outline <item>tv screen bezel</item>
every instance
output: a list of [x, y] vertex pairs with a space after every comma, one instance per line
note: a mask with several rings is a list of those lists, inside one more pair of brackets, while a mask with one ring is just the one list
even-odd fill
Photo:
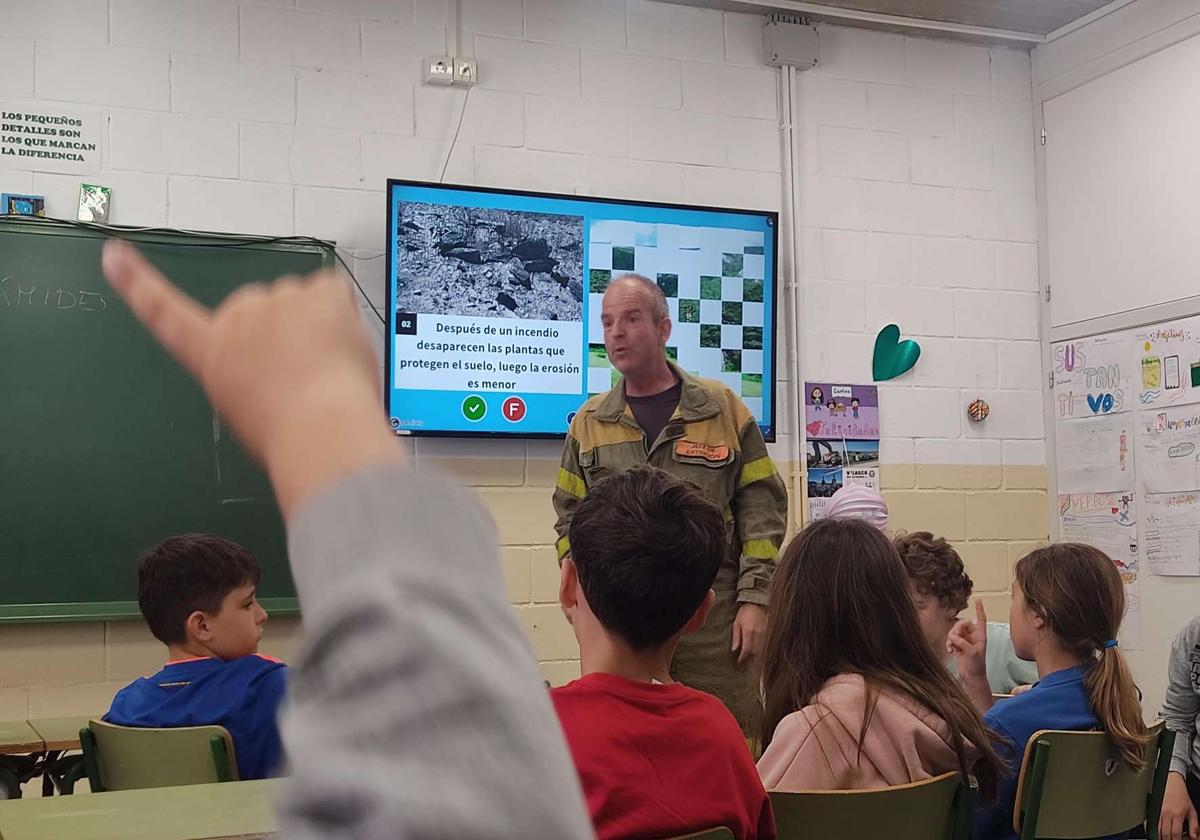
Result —
[[[765, 217], [775, 233], [771, 257], [772, 272], [770, 333], [772, 344], [770, 395], [770, 427], [762, 433], [767, 444], [776, 442], [778, 421], [777, 391], [779, 254], [780, 248], [779, 212], [775, 211], [624, 199], [610, 197], [491, 187], [430, 181], [388, 178], [385, 197], [387, 203], [386, 218], [385, 253], [386, 265], [384, 301], [388, 311], [384, 331], [384, 405], [388, 418], [392, 418], [392, 356], [394, 345], [392, 304], [394, 277], [392, 237], [395, 229], [393, 190], [396, 186], [443, 189], [483, 193], [677, 210], [710, 212]], [[484, 439], [526, 439], [563, 440], [568, 432], [487, 432], [404, 429], [396, 431], [397, 436]]]

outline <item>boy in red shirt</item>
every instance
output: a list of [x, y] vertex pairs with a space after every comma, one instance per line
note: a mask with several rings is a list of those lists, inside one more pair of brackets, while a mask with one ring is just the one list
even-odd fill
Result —
[[649, 466], [638, 466], [594, 485], [576, 509], [569, 530], [571, 554], [563, 560], [559, 601], [580, 643], [582, 678], [552, 691], [552, 698], [580, 778], [599, 840], [630, 840], [667, 837], [720, 826], [728, 827], [739, 840], [773, 840], [776, 834], [769, 802], [739, 725], [719, 699], [671, 681], [670, 662], [680, 638], [701, 628], [715, 597], [711, 587], [726, 549], [727, 533], [721, 512], [696, 487]]

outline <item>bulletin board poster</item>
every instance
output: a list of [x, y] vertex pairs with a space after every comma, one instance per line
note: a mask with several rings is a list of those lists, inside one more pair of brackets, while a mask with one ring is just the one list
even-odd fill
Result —
[[1116, 493], [1096, 493], [1062, 494], [1058, 497], [1059, 532], [1061, 541], [1088, 544], [1103, 551], [1112, 561], [1125, 587], [1126, 612], [1120, 628], [1119, 641], [1124, 648], [1141, 649], [1141, 631], [1139, 575], [1139, 530], [1135, 494], [1131, 492]]
[[806, 382], [805, 387], [805, 425], [808, 444], [807, 461], [809, 514], [812, 521], [825, 518], [831, 497], [846, 484], [860, 485], [879, 490], [879, 452], [880, 420], [878, 388], [872, 385], [842, 384], [827, 382]]
[[1139, 413], [1138, 440], [1138, 475], [1142, 488], [1149, 493], [1165, 493], [1200, 490], [1200, 448], [1196, 445], [1200, 437], [1200, 405], [1189, 405]]
[[1054, 403], [1056, 419], [1063, 420], [1102, 416], [1130, 411], [1134, 407], [1133, 392], [1132, 359], [1130, 351], [1131, 336], [1127, 333], [1116, 333], [1059, 343], [1053, 346]]
[[1132, 414], [1075, 420], [1058, 423], [1056, 436], [1057, 452], [1058, 490], [1074, 494], [1134, 489], [1133, 444]]
[[1200, 492], [1170, 494], [1144, 494], [1143, 499], [1146, 520], [1145, 537], [1145, 548], [1147, 561], [1152, 573], [1167, 576], [1200, 576]]
[[1137, 377], [1139, 388], [1138, 402], [1141, 408], [1146, 409], [1185, 404], [1200, 403], [1200, 318], [1188, 318], [1137, 331], [1134, 339], [1137, 355]]

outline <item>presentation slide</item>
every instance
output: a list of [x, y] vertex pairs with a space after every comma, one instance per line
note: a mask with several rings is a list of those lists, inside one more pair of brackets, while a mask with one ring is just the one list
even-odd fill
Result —
[[687, 372], [724, 383], [748, 405], [769, 441], [774, 439], [774, 365], [776, 213], [652, 204], [389, 180], [387, 406], [393, 428], [400, 434], [562, 436], [583, 401], [618, 384], [620, 375], [607, 358], [601, 321], [602, 296], [610, 283], [632, 272], [655, 281], [666, 296], [673, 326], [666, 355]]

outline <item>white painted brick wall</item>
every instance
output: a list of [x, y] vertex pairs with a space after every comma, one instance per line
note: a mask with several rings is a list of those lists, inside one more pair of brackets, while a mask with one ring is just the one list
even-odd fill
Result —
[[176, 54], [171, 56], [170, 94], [171, 110], [181, 113], [253, 121], [294, 123], [296, 114], [296, 73], [290, 68], [244, 63], [231, 60]]
[[715, 115], [731, 115], [773, 120], [778, 118], [778, 72], [768, 67], [748, 68], [705, 62], [686, 61], [683, 65], [683, 107], [688, 110]]
[[0, 75], [0, 95], [16, 97], [31, 97], [34, 91], [35, 57], [35, 42], [30, 38], [17, 38], [0, 36], [0, 54], [5, 55], [5, 69]]
[[111, 146], [109, 160], [113, 169], [232, 178], [238, 177], [239, 126], [237, 122], [157, 112], [143, 112], [112, 110], [110, 120], [109, 135]]
[[46, 41], [37, 43], [36, 76], [36, 96], [44, 99], [125, 107], [167, 110], [170, 102], [169, 57], [167, 53], [134, 48], [88, 45], [86, 60], [81, 60], [81, 43]]
[[27, 37], [42, 43], [57, 41], [72, 43], [78, 48], [81, 44], [95, 44], [98, 33], [108, 33], [108, 8], [106, 3], [93, 0], [43, 0], [34, 4], [23, 0], [0, 0], [0, 21], [4, 21], [4, 34], [8, 36]]
[[525, 36], [531, 40], [551, 42], [612, 50], [624, 50], [626, 45], [626, 12], [624, 0], [525, 0]]
[[266, 6], [246, 5], [241, 8], [241, 58], [248, 60], [279, 65], [326, 69], [358, 69], [362, 63], [361, 40], [361, 21], [353, 18]]
[[590, 50], [584, 49], [581, 54], [582, 80], [582, 96], [586, 100], [676, 109], [681, 107], [682, 91], [682, 63], [674, 59]]
[[[333, 237], [345, 248], [376, 305], [383, 296], [384, 179], [438, 179], [462, 114], [458, 141], [445, 169], [447, 181], [657, 200], [778, 209], [782, 201], [776, 72], [761, 65], [761, 17], [640, 0], [463, 0], [463, 48], [480, 61], [482, 85], [469, 93], [420, 84], [421, 58], [446, 51], [447, 0], [0, 0], [0, 50], [18, 59], [0, 78], [0, 96], [78, 104], [103, 112], [108, 122], [101, 182], [114, 186], [113, 222]], [[885, 387], [886, 459], [908, 463], [919, 456], [1036, 462], [1040, 452], [1040, 366], [1036, 351], [1036, 223], [1029, 63], [1025, 53], [822, 26], [820, 67], [799, 77], [801, 271], [805, 281], [804, 364], [807, 376], [868, 380], [875, 329], [894, 319], [926, 348], [918, 370]], [[0, 187], [45, 192], [54, 215], [72, 215], [79, 177], [0, 169]], [[963, 407], [975, 395], [993, 402], [992, 420], [967, 432]], [[87, 72], [79, 70], [78, 44], [90, 44]]]
[[239, 57], [239, 6], [226, 0], [110, 0], [110, 35], [112, 44], [231, 58]]
[[628, 109], [623, 105], [587, 102], [577, 99], [571, 99], [531, 96], [525, 99], [525, 146], [533, 149], [625, 158], [629, 156], [629, 122]]
[[562, 97], [578, 96], [580, 88], [580, 50], [574, 47], [487, 36], [475, 36], [475, 54], [485, 69], [480, 72], [481, 86], [485, 88]]
[[724, 17], [720, 11], [674, 7], [649, 0], [627, 0], [628, 48], [630, 52], [711, 61], [717, 56], [723, 56], [725, 42]]
[[[800, 128], [805, 148], [801, 182], [805, 324], [804, 369], [810, 379], [868, 379], [875, 332], [886, 323], [898, 322], [904, 337], [918, 340], [924, 352], [914, 371], [882, 386], [884, 463], [991, 464], [1044, 464], [1041, 391], [1044, 381], [1039, 348], [1033, 122], [1029, 56], [1024, 52], [833, 27], [821, 28], [819, 67], [800, 76]], [[966, 404], [979, 396], [991, 403], [991, 417], [981, 425], [965, 421]]]
[[414, 99], [411, 81], [402, 75], [367, 75], [346, 71], [299, 70], [296, 91], [297, 124], [316, 127], [341, 128], [405, 134], [413, 134]]

